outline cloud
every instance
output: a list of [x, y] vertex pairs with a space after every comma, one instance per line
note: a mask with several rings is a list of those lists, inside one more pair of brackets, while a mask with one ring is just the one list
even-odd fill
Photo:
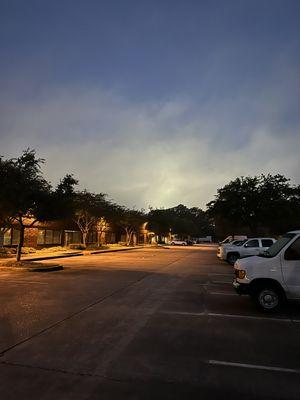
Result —
[[[282, 173], [299, 183], [300, 179], [299, 156], [299, 135], [295, 135], [295, 126], [284, 125], [284, 135], [275, 130], [277, 116], [269, 112], [271, 101], [276, 109], [286, 110], [281, 105], [265, 91], [260, 99], [251, 92], [246, 98], [242, 93], [235, 99], [213, 99], [196, 107], [191, 99], [178, 97], [171, 101], [130, 102], [118, 94], [97, 89], [89, 90], [76, 88], [66, 89], [53, 89], [34, 97], [33, 101], [1, 97], [2, 115], [0, 130], [0, 154], [8, 157], [15, 156], [28, 147], [35, 148], [39, 155], [46, 159], [45, 174], [54, 184], [66, 173], [73, 173], [80, 181], [80, 188], [107, 193], [119, 203], [135, 207], [162, 206], [168, 207], [181, 203], [191, 206], [203, 206], [212, 199], [218, 188], [240, 175], [267, 173]], [[269, 100], [264, 108], [265, 99]]]

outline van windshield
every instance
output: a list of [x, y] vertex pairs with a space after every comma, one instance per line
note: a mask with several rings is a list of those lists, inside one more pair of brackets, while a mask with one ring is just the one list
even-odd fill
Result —
[[297, 235], [293, 233], [288, 233], [284, 235], [279, 239], [262, 254], [259, 256], [263, 257], [267, 257], [270, 258], [275, 256], [280, 252], [282, 248], [284, 248], [287, 243], [291, 241], [291, 239], [295, 237]]

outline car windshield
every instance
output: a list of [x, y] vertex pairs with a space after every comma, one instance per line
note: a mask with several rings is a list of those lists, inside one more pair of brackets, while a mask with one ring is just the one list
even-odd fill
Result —
[[263, 257], [267, 257], [270, 258], [275, 256], [284, 248], [287, 243], [291, 241], [291, 239], [295, 237], [297, 235], [293, 233], [288, 233], [284, 235], [279, 239], [262, 254], [259, 256]]
[[243, 240], [241, 240], [234, 244], [237, 246], [240, 246], [244, 244], [245, 243], [247, 239]]

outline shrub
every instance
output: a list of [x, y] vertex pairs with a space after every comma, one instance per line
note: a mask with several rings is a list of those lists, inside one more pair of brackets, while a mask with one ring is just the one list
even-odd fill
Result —
[[0, 254], [3, 255], [7, 255], [16, 254], [16, 248], [1, 247], [0, 250]]
[[90, 244], [92, 245], [89, 245], [85, 248], [88, 250], [102, 250], [107, 249], [110, 247], [106, 245], [104, 245], [98, 246], [94, 244]]
[[37, 252], [35, 251], [37, 250], [31, 247], [22, 247], [22, 254], [29, 254]]
[[42, 252], [58, 252], [65, 251], [66, 249], [65, 247], [59, 246], [54, 246], [52, 247], [46, 247], [39, 250]]
[[71, 244], [67, 247], [70, 249], [75, 250], [85, 250], [86, 248], [87, 247], [83, 244]]

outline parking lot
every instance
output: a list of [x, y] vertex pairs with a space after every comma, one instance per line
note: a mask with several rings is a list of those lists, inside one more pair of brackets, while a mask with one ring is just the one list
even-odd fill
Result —
[[33, 273], [0, 271], [0, 298], [1, 302], [0, 327], [0, 371], [1, 399], [11, 399], [197, 399], [300, 399], [300, 305], [292, 304], [275, 314], [266, 314], [258, 310], [247, 296], [239, 297], [232, 288], [233, 267], [216, 259], [216, 246], [205, 246], [175, 247], [168, 249], [142, 249], [129, 252], [105, 254], [62, 259], [63, 271], [48, 273]]

